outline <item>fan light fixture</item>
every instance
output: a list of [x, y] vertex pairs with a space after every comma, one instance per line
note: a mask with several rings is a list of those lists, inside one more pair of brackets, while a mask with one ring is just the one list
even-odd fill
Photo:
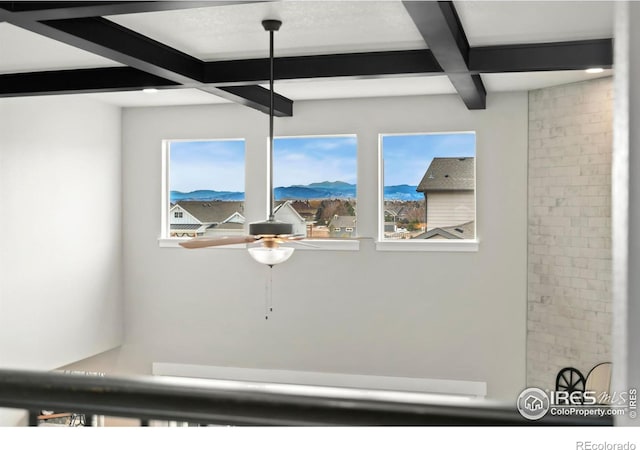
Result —
[[[274, 131], [274, 32], [280, 29], [282, 22], [278, 20], [263, 20], [262, 24], [265, 30], [269, 32], [270, 50], [269, 56], [270, 66], [270, 83], [269, 87], [270, 95], [269, 118], [269, 145], [268, 154], [269, 158], [268, 162], [269, 166], [269, 215], [267, 221], [253, 223], [249, 224], [249, 233], [252, 235], [290, 235], [293, 231], [293, 224], [276, 221], [274, 215], [273, 163]], [[276, 244], [262, 247], [250, 247], [248, 250], [253, 259], [260, 263], [269, 265], [270, 266], [284, 262], [293, 254], [294, 249], [290, 247], [281, 247]]]
[[260, 246], [262, 247], [250, 247], [248, 250], [252, 258], [259, 263], [271, 266], [284, 262], [294, 253], [294, 248], [290, 247], [285, 247], [269, 248]]
[[[273, 128], [274, 114], [274, 32], [278, 30], [282, 23], [278, 20], [264, 20], [262, 24], [265, 30], [270, 33], [270, 94], [269, 117], [269, 139], [268, 158], [269, 170], [268, 174], [269, 188], [269, 213], [266, 221], [249, 223], [249, 236], [201, 236], [178, 243], [184, 248], [192, 249], [240, 244], [249, 244], [248, 249], [250, 256], [259, 263], [271, 266], [285, 262], [294, 253], [294, 247], [281, 247], [280, 244], [297, 241], [305, 238], [305, 234], [293, 235], [293, 224], [275, 220], [274, 211], [275, 195], [273, 185], [273, 158], [274, 136]], [[299, 243], [297, 244], [312, 246], [314, 245]]]

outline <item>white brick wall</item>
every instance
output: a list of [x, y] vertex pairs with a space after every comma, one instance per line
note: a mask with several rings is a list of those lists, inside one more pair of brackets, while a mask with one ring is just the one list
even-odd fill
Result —
[[531, 91], [529, 95], [529, 167], [528, 292], [527, 385], [553, 389], [557, 372], [564, 367], [573, 366], [586, 375], [595, 364], [611, 360], [611, 161], [612, 139], [612, 78], [602, 78], [589, 81]]

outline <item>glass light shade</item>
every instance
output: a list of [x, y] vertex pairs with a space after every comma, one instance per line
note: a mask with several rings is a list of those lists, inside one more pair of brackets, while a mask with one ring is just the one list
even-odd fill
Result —
[[248, 250], [252, 258], [259, 263], [269, 265], [275, 265], [287, 261], [294, 251], [294, 248], [290, 247], [279, 247], [275, 248], [259, 247], [250, 247]]

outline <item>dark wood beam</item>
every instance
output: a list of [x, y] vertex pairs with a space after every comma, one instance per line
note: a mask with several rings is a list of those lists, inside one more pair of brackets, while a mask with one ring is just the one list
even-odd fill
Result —
[[[253, 85], [248, 85], [244, 86], [231, 86], [219, 88], [211, 87], [202, 87], [201, 90], [205, 91], [219, 89], [224, 89], [227, 95], [225, 98], [240, 104], [251, 107], [267, 114], [269, 113], [270, 91], [259, 86]], [[277, 117], [289, 117], [293, 115], [293, 102], [289, 99], [276, 93], [274, 95], [274, 115]]]
[[469, 57], [469, 44], [452, 1], [403, 1], [403, 4], [438, 63], [447, 74], [450, 80], [469, 109], [486, 109], [486, 91], [479, 75], [469, 73], [468, 61]]
[[[239, 101], [243, 90], [231, 91], [225, 87], [203, 86], [204, 70], [204, 62], [101, 17], [95, 17], [37, 22], [7, 10], [0, 9], [0, 18], [18, 26], [41, 35], [73, 46], [78, 48], [187, 87], [194, 87], [232, 101]], [[268, 98], [268, 90], [256, 85], [250, 90], [248, 98], [243, 98], [240, 103], [264, 112], [270, 103], [258, 100], [264, 97]], [[279, 104], [288, 103], [286, 108], [276, 110], [276, 115], [291, 115], [293, 101], [281, 97]], [[259, 95], [259, 91], [264, 91], [264, 95]]]
[[[276, 67], [283, 66], [276, 73], [276, 79], [284, 80], [329, 77], [375, 78], [413, 74], [432, 75], [443, 73], [427, 49], [414, 51], [382, 52], [280, 58], [276, 60]], [[0, 77], [0, 96], [39, 95], [43, 93], [103, 92], [111, 87], [113, 91], [142, 89], [146, 87], [184, 87], [185, 85], [130, 68], [118, 68], [64, 70], [28, 73], [7, 74]], [[268, 113], [269, 91], [254, 85], [268, 80], [268, 59], [207, 62], [204, 84], [193, 86], [205, 91], [215, 93], [222, 88], [230, 100], [242, 104], [248, 101], [255, 103], [254, 108]], [[292, 115], [292, 102], [286, 98], [276, 93], [275, 98], [276, 116], [288, 116]]]
[[[395, 51], [290, 57], [275, 58], [274, 76], [276, 80], [308, 79], [334, 77], [349, 78], [379, 78], [387, 76], [412, 75], [434, 75], [442, 73], [442, 69], [435, 60], [430, 50], [412, 50], [408, 51]], [[218, 86], [230, 85], [259, 84], [267, 82], [269, 78], [269, 59], [258, 59], [210, 62], [205, 63], [204, 82]]]
[[101, 1], [68, 1], [64, 2], [50, 1], [24, 1], [8, 2], [0, 2], [0, 7], [12, 12], [17, 13], [26, 18], [37, 21], [90, 17], [163, 11], [178, 10], [207, 7], [213, 7], [249, 3], [256, 3], [252, 1], [117, 1], [113, 2]]
[[469, 68], [473, 73], [521, 72], [567, 70], [582, 70], [595, 67], [608, 68], [613, 67], [613, 44], [612, 39], [591, 40], [535, 44], [513, 45], [471, 48], [469, 54]]
[[[352, 78], [372, 78], [395, 77], [418, 74], [428, 76], [444, 73], [429, 50], [411, 50], [276, 58], [275, 78], [280, 81], [329, 77]], [[611, 39], [596, 40], [470, 48], [470, 73], [523, 72], [553, 70], [581, 70], [591, 67], [611, 68], [613, 63]], [[146, 87], [166, 88], [171, 87], [177, 88], [186, 86], [133, 68], [116, 67], [92, 69], [51, 71], [0, 75], [0, 96], [39, 95], [46, 93], [98, 92], [142, 89]], [[204, 63], [204, 78], [201, 84], [193, 84], [199, 89], [215, 93], [217, 88], [224, 89], [229, 99], [242, 104], [248, 99], [257, 103], [268, 102], [268, 90], [251, 86], [268, 81], [268, 59], [259, 59], [210, 62]], [[277, 115], [288, 116], [291, 111], [291, 101], [276, 94]], [[256, 109], [267, 112], [269, 108], [265, 105]], [[467, 74], [449, 73], [450, 78]]]
[[147, 87], [164, 88], [177, 86], [178, 84], [129, 67], [113, 67], [111, 68], [100, 68], [51, 71], [11, 74], [0, 74], [0, 97], [10, 97], [57, 94], [76, 93], [107, 92], [137, 90]]

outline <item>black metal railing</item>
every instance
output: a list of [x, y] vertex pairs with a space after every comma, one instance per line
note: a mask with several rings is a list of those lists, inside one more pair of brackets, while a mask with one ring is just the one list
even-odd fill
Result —
[[94, 377], [62, 373], [15, 370], [0, 370], [0, 407], [16, 408], [30, 411], [32, 415], [41, 410], [71, 411], [82, 414], [137, 418], [144, 422], [151, 420], [169, 420], [202, 424], [300, 426], [506, 426], [542, 425], [547, 426], [610, 426], [614, 424], [610, 417], [549, 416], [535, 422], [523, 418], [513, 406], [477, 401], [456, 401], [437, 403], [426, 394], [395, 393], [341, 388], [311, 387], [292, 385], [149, 376], [108, 376]]

